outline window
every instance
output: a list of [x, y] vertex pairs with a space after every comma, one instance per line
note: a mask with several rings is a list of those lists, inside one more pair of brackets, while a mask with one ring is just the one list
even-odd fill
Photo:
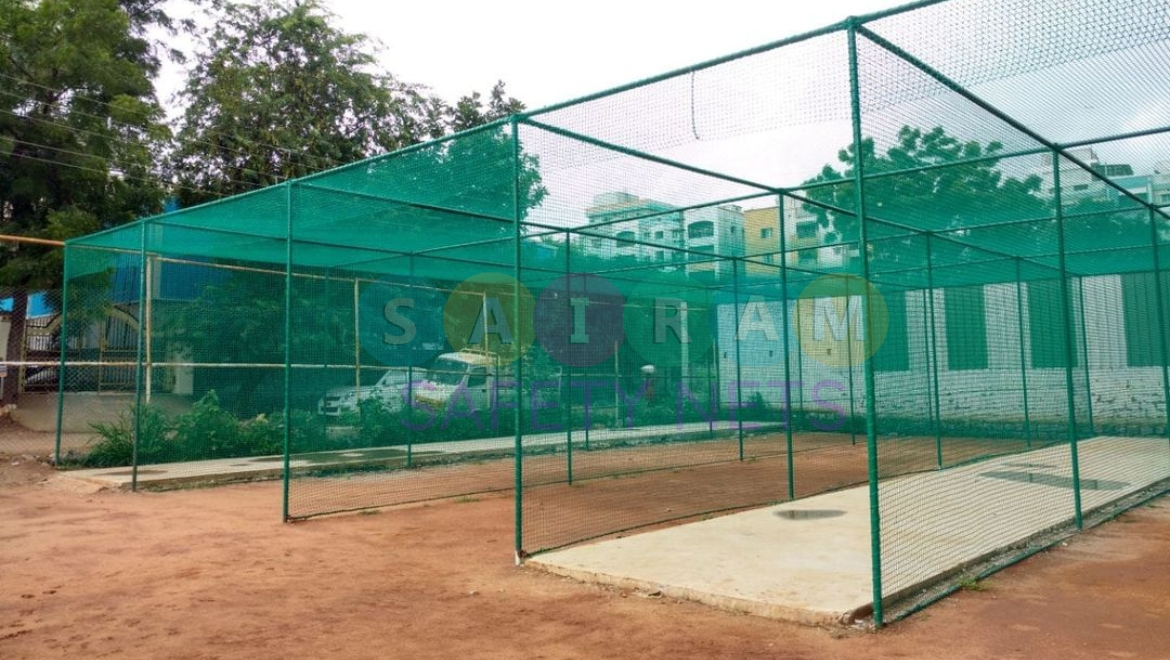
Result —
[[635, 232], [631, 231], [621, 231], [616, 234], [616, 238], [620, 241], [633, 241], [637, 238]]
[[1076, 191], [1084, 191], [1089, 189], [1089, 185], [1087, 184], [1077, 184], [1073, 186], [1073, 190]]
[[817, 234], [817, 226], [815, 222], [805, 222], [796, 224], [796, 235], [798, 239], [802, 239], [815, 238]]
[[771, 238], [774, 233], [774, 228], [769, 227], [765, 227], [760, 229], [760, 238], [765, 239]]
[[654, 233], [654, 238], [657, 239], [663, 239], [664, 237], [664, 232], [663, 230], [659, 230]]
[[987, 369], [988, 364], [987, 329], [984, 290], [983, 286], [944, 288], [945, 335], [947, 342], [948, 369], [954, 371]]
[[688, 229], [688, 235], [689, 239], [696, 239], [710, 237], [714, 236], [714, 224], [709, 221], [700, 221], [690, 225]]
[[664, 251], [660, 250], [658, 250], [655, 255], [656, 261], [661, 262], [665, 261], [665, 256]]
[[[1153, 272], [1121, 275], [1124, 324], [1128, 366], [1133, 367], [1161, 366], [1161, 340], [1158, 336], [1159, 319], [1157, 301], [1157, 288]], [[1165, 313], [1170, 313], [1170, 273], [1162, 273], [1163, 307]], [[1164, 329], [1167, 345], [1170, 346], [1170, 326]]]
[[905, 292], [882, 292], [882, 296], [886, 304], [889, 321], [886, 337], [873, 356], [873, 367], [874, 371], [888, 372], [909, 370], [909, 348]]
[[[1064, 368], [1068, 365], [1063, 324], [1063, 305], [1060, 280], [1044, 280], [1027, 283], [1027, 309], [1029, 324], [1029, 338], [1031, 349], [1031, 363], [1033, 368]], [[1077, 366], [1077, 351], [1073, 351], [1073, 367]]]
[[770, 254], [765, 254], [763, 258], [764, 259], [764, 263], [769, 264], [773, 264], [774, 262], [774, 255], [769, 253]]
[[682, 237], [682, 230], [680, 229], [676, 229], [672, 230], [672, 238], [676, 240], [680, 240]]

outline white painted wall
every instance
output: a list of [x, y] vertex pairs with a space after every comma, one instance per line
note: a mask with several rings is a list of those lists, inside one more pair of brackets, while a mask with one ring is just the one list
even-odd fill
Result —
[[[985, 287], [989, 365], [986, 370], [948, 370], [944, 291], [936, 290], [934, 299], [938, 352], [939, 407], [944, 420], [1020, 421], [1024, 418], [1020, 350], [1020, 337], [1023, 332], [1030, 419], [1060, 421], [1067, 418], [1066, 370], [1032, 368], [1027, 309], [1027, 287], [1022, 287], [1024, 309], [1023, 328], [1017, 324], [1017, 300], [1015, 284], [998, 284]], [[1089, 351], [1087, 371], [1083, 355], [1074, 371], [1077, 411], [1082, 419], [1089, 410], [1084, 387], [1087, 379], [1095, 421], [1164, 425], [1166, 410], [1161, 367], [1129, 367], [1123, 321], [1121, 279], [1117, 275], [1085, 279], [1085, 337]], [[932, 400], [932, 375], [928, 359], [929, 334], [922, 292], [910, 292], [905, 305], [909, 330], [909, 372], [876, 372], [875, 383], [879, 414], [920, 418], [928, 417]], [[833, 404], [848, 412], [850, 369], [828, 367], [801, 353], [795, 337], [790, 335], [792, 380], [802, 379], [806, 410], [823, 409]], [[783, 340], [769, 341], [757, 332], [741, 341], [739, 377], [744, 381], [780, 381], [784, 379]], [[736, 381], [735, 326], [733, 305], [723, 305], [719, 310], [720, 377], [726, 383]], [[854, 388], [853, 406], [857, 415], [864, 412], [864, 371], [860, 364], [852, 369]], [[759, 387], [768, 403], [779, 406], [783, 401], [782, 387]], [[779, 328], [782, 322], [781, 302], [769, 302], [766, 307]], [[1078, 322], [1078, 350], [1084, 349]], [[796, 408], [800, 398], [794, 389], [792, 400]], [[833, 387], [834, 382], [847, 388]]]

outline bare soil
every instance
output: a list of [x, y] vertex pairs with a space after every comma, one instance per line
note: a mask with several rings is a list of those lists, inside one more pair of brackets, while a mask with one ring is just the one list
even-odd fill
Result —
[[814, 629], [718, 611], [705, 606], [581, 584], [512, 565], [512, 498], [507, 494], [478, 496], [290, 524], [279, 523], [277, 482], [155, 493], [100, 492], [31, 461], [6, 456], [0, 468], [0, 658], [549, 658], [855, 658], [1042, 659], [1170, 658], [1170, 500], [1143, 507], [993, 577], [982, 591], [962, 592], [878, 633], [847, 629]]

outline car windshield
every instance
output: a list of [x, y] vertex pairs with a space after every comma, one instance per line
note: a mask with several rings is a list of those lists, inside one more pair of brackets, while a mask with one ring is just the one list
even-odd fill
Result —
[[442, 385], [457, 385], [461, 382], [466, 371], [466, 365], [460, 362], [447, 360], [441, 360], [436, 362], [432, 368], [428, 371], [427, 379], [432, 383]]
[[405, 384], [407, 380], [407, 375], [401, 372], [391, 371], [382, 376], [378, 382], [378, 386], [382, 388], [398, 388]]

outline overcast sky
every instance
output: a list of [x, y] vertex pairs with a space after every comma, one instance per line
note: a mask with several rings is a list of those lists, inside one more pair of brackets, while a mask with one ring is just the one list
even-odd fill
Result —
[[[407, 82], [427, 85], [448, 102], [472, 91], [487, 92], [498, 79], [533, 110], [836, 23], [845, 18], [907, 4], [901, 0], [719, 0], [705, 3], [623, 0], [595, 0], [585, 3], [528, 0], [413, 2], [361, 0], [323, 0], [344, 31], [364, 33], [381, 44], [380, 68]], [[955, 3], [919, 13], [916, 20], [879, 26], [883, 33], [963, 81], [971, 90], [1052, 140], [1067, 141], [1167, 125], [1170, 119], [1170, 83], [1145, 73], [1170, 65], [1170, 23], [1138, 31], [1148, 7], [1139, 0], [1120, 0], [1106, 12], [1093, 0], [1049, 0], [1065, 11], [1037, 11], [1021, 0], [998, 5], [1002, 13], [987, 13], [990, 2]], [[649, 107], [638, 99], [590, 114], [592, 120], [609, 121], [602, 139], [771, 185], [796, 186], [836, 159], [837, 150], [851, 140], [843, 47], [834, 49], [794, 48], [786, 60], [763, 58], [748, 73], [734, 67], [691, 83], [689, 114], [683, 113], [685, 139], [674, 141], [679, 108]], [[902, 125], [942, 126], [962, 140], [1005, 141], [1009, 150], [1034, 147], [1034, 142], [986, 115], [897, 58], [863, 44], [863, 101], [871, 101], [863, 129], [887, 144]], [[546, 183], [552, 192], [545, 205], [551, 214], [560, 206], [578, 213], [595, 193], [619, 189], [666, 200], [701, 189], [694, 182], [648, 170], [640, 176], [615, 166], [608, 181], [593, 167], [589, 182], [568, 164], [558, 170], [558, 156], [571, 160], [576, 152], [554, 145], [540, 153]], [[1170, 139], [1157, 136], [1097, 148], [1104, 162], [1131, 163], [1139, 173], [1170, 156]], [[160, 95], [174, 116], [182, 111], [169, 101], [186, 78], [182, 68], [170, 65], [160, 79]], [[1015, 176], [1025, 176], [1045, 164], [1032, 157], [1003, 164]], [[633, 133], [613, 133], [614, 116], [629, 118]], [[671, 100], [669, 88], [654, 98]], [[177, 14], [186, 0], [172, 0]], [[540, 151], [538, 141], [528, 138], [530, 148]], [[924, 36], [923, 23], [938, 31]], [[1170, 4], [1162, 11], [1170, 22]]]
[[[825, 0], [820, 2], [725, 0], [714, 2], [669, 2], [661, 0], [593, 0], [585, 4], [540, 0], [375, 2], [370, 0], [324, 0], [344, 30], [368, 34], [382, 43], [382, 68], [405, 81], [426, 84], [441, 97], [452, 101], [473, 90], [486, 92], [498, 79], [507, 82], [509, 92], [533, 109], [765, 43], [839, 21], [848, 16], [905, 4], [896, 0]], [[183, 71], [170, 65], [160, 85], [164, 102], [182, 85]]]

